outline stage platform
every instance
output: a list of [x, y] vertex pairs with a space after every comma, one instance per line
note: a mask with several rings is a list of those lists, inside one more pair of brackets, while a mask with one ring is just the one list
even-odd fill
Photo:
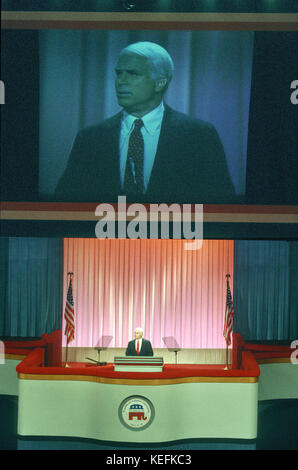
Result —
[[[86, 443], [93, 448], [141, 448], [161, 448], [175, 448], [175, 442], [180, 447], [218, 449], [232, 448], [255, 449], [258, 430], [258, 409], [260, 401], [290, 398], [297, 399], [297, 371], [291, 360], [291, 348], [246, 344], [234, 334], [232, 362], [227, 371], [224, 364], [164, 364], [163, 372], [116, 372], [113, 363], [99, 366], [81, 362], [70, 362], [66, 368], [63, 362], [58, 365], [46, 366], [45, 358], [51, 363], [47, 346], [48, 337], [43, 344], [39, 343], [26, 348], [10, 343], [6, 356], [6, 378], [14, 373], [14, 379], [10, 378], [10, 390], [0, 391], [7, 394], [18, 391], [18, 448], [30, 449], [41, 448], [44, 441], [45, 448], [63, 448], [63, 442], [78, 442], [83, 449]], [[17, 386], [12, 383], [15, 378]], [[274, 388], [272, 380], [277, 383]]]

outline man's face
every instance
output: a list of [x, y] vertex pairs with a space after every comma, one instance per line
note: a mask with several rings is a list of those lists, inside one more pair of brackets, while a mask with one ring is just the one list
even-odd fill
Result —
[[135, 337], [136, 339], [140, 339], [142, 336], [142, 332], [138, 330], [135, 330]]
[[123, 53], [119, 58], [115, 71], [116, 72], [115, 85], [118, 102], [128, 113], [136, 116], [141, 117], [155, 108], [161, 102], [161, 94], [156, 80], [152, 80], [150, 76], [147, 58], [131, 53]]

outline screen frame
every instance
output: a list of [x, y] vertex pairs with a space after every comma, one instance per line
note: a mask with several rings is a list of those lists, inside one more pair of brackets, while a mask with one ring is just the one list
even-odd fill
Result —
[[69, 12], [17, 11], [2, 11], [1, 29], [124, 29], [147, 30], [151, 29], [172, 30], [224, 30], [279, 31], [298, 31], [298, 14], [288, 13], [201, 13], [193, 12], [182, 13], [122, 12]]
[[[274, 31], [298, 31], [298, 14], [288, 13], [198, 13], [106, 12], [54, 12], [32, 11], [2, 11], [1, 29], [58, 29], [149, 30], [155, 29], [168, 30]], [[217, 204], [212, 206], [204, 205], [209, 214], [218, 214], [215, 218], [210, 215], [205, 222], [217, 227], [216, 232], [212, 229], [208, 238], [242, 238], [265, 239], [296, 239], [297, 206], [263, 205], [225, 205]], [[78, 223], [81, 227], [81, 236], [90, 236], [89, 230], [84, 228], [86, 213], [88, 213], [87, 220], [91, 220], [94, 228], [94, 204], [74, 204], [56, 203], [55, 205], [47, 203], [37, 203], [3, 202], [2, 206], [3, 236], [11, 235], [17, 232], [21, 235], [30, 235], [36, 233], [36, 229], [45, 235], [47, 231], [52, 232], [49, 222], [60, 221], [69, 224], [61, 226], [61, 231], [57, 226], [53, 233], [57, 234], [56, 229], [60, 232], [61, 236], [73, 236], [74, 232], [78, 234]], [[250, 226], [256, 230], [245, 237], [243, 231]], [[46, 224], [42, 229], [38, 229], [42, 221]], [[45, 215], [46, 217], [40, 216], [40, 210]], [[27, 225], [21, 227], [25, 220]], [[232, 229], [225, 230], [228, 225]], [[266, 227], [262, 237], [262, 229]], [[280, 230], [273, 232], [278, 226]], [[257, 218], [252, 215], [258, 213]], [[268, 236], [271, 231], [272, 237]]]

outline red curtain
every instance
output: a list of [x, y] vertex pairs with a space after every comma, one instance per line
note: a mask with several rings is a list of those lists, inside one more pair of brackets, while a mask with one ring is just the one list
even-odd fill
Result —
[[231, 275], [231, 291], [233, 286], [233, 260], [234, 242], [230, 240], [204, 240], [201, 250], [185, 251], [185, 240], [136, 239], [64, 239], [64, 264], [63, 305], [65, 305], [67, 289], [67, 272], [73, 272], [73, 291], [75, 315], [75, 339], [71, 342], [70, 346], [93, 347], [100, 345], [102, 336], [113, 336], [110, 347], [126, 347], [127, 343], [133, 336], [134, 327], [141, 326], [144, 330], [144, 337], [151, 340], [153, 348], [165, 347], [162, 337], [174, 337], [181, 348], [224, 348], [223, 328], [226, 296], [226, 273]]

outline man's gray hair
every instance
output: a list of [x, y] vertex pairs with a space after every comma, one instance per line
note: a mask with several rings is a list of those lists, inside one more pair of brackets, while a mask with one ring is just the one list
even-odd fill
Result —
[[174, 66], [173, 61], [171, 57], [167, 51], [161, 46], [155, 43], [145, 41], [131, 44], [127, 46], [120, 52], [120, 57], [124, 52], [133, 53], [144, 57], [148, 59], [151, 76], [153, 80], [160, 78], [167, 78], [167, 85], [169, 84], [172, 78], [174, 70]]
[[136, 326], [135, 331], [140, 331], [143, 335], [144, 331], [141, 327], [137, 327]]

